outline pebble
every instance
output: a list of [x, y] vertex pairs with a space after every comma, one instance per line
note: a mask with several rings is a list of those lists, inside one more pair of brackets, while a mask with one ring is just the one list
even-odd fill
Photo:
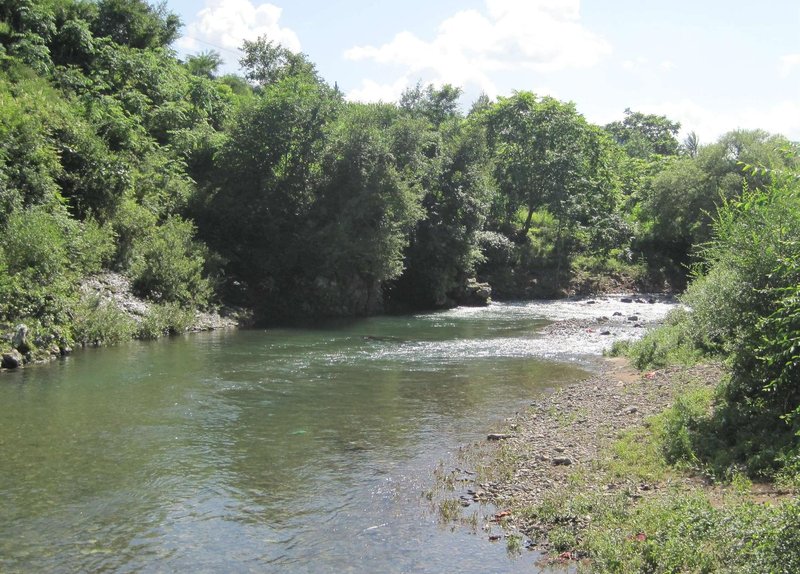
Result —
[[487, 435], [487, 440], [494, 441], [506, 440], [507, 439], [512, 438], [512, 435], [508, 434], [494, 433], [492, 433]]

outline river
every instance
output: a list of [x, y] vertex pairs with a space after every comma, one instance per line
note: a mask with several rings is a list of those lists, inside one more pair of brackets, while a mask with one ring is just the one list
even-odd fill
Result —
[[316, 328], [225, 331], [177, 337], [170, 340], [83, 351], [55, 363], [0, 375], [0, 571], [7, 572], [481, 572], [531, 572], [534, 556], [508, 557], [503, 543], [490, 543], [483, 532], [443, 526], [423, 494], [434, 484], [433, 469], [464, 444], [481, 439], [537, 394], [583, 377], [594, 359], [579, 349], [555, 349], [538, 331], [548, 323], [548, 312], [539, 304], [494, 304], [489, 307], [410, 316], [373, 318]]

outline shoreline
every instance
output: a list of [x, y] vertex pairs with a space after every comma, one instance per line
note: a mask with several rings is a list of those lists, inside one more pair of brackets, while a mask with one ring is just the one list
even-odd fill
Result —
[[[442, 500], [457, 498], [463, 511], [474, 513], [477, 506], [485, 520], [483, 534], [493, 543], [504, 538], [509, 552], [518, 552], [525, 548], [538, 554], [538, 561], [563, 564], [585, 558], [571, 549], [565, 550], [549, 538], [551, 533], [563, 527], [563, 516], [551, 520], [542, 509], [550, 505], [569, 507], [568, 498], [583, 495], [606, 497], [624, 496], [631, 505], [642, 499], [676, 489], [687, 492], [705, 488], [710, 494], [715, 487], [704, 482], [701, 477], [689, 473], [643, 480], [641, 476], [618, 476], [610, 481], [608, 472], [598, 471], [614, 464], [615, 455], [612, 446], [624, 435], [650, 426], [646, 419], [671, 407], [676, 397], [690, 389], [714, 388], [725, 373], [724, 366], [714, 363], [669, 367], [641, 373], [624, 358], [604, 358], [598, 361], [599, 370], [588, 377], [536, 398], [523, 409], [491, 428], [486, 439], [464, 446], [458, 457], [458, 466], [449, 473], [450, 483], [458, 485], [442, 494]], [[591, 522], [591, 516], [569, 516], [569, 528], [579, 532]], [[573, 323], [567, 319], [561, 327], [568, 327]], [[553, 508], [554, 516], [565, 510]], [[453, 517], [454, 522], [463, 521], [461, 517]]]
[[[591, 296], [573, 296], [556, 299], [531, 299], [524, 302], [545, 304], [562, 303], [570, 306], [572, 316], [566, 320], [555, 317], [547, 317], [552, 322], [540, 331], [543, 336], [556, 342], [555, 347], [567, 349], [574, 345], [576, 336], [580, 336], [583, 343], [597, 349], [611, 341], [638, 336], [638, 331], [653, 324], [654, 318], [639, 317], [636, 308], [649, 315], [656, 303], [674, 304], [674, 297], [668, 293], [640, 293], [634, 292], [597, 293]], [[5, 333], [0, 333], [0, 351], [4, 359], [0, 372], [11, 371], [28, 366], [46, 364], [73, 352], [73, 347], [104, 347], [128, 340], [161, 338], [187, 333], [226, 329], [246, 328], [253, 325], [252, 310], [239, 308], [222, 308], [215, 311], [187, 310], [193, 317], [176, 332], [170, 324], [156, 336], [141, 337], [131, 334], [115, 341], [78, 342], [72, 343], [55, 334], [33, 334], [21, 347], [12, 342], [19, 327], [25, 327], [24, 341], [29, 331], [24, 322], [5, 325]], [[129, 278], [117, 273], [107, 272], [86, 279], [80, 289], [86, 298], [96, 300], [98, 305], [113, 309], [124, 322], [129, 322], [136, 330], [158, 313], [157, 304], [133, 294]], [[17, 364], [12, 367], [6, 366], [6, 355]], [[21, 348], [31, 349], [22, 353]]]

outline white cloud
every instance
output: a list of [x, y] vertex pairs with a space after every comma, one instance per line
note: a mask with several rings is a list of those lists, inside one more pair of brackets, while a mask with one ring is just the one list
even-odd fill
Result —
[[[622, 68], [627, 71], [648, 72], [654, 71], [657, 65], [648, 60], [650, 59], [640, 56], [634, 59], [630, 59], [622, 61]], [[657, 66], [661, 72], [668, 72], [676, 69], [676, 64], [670, 60], [662, 60]]]
[[197, 13], [196, 19], [188, 24], [185, 30], [185, 35], [178, 40], [177, 46], [187, 52], [211, 49], [216, 47], [237, 52], [244, 40], [254, 40], [263, 35], [294, 51], [300, 51], [300, 41], [295, 32], [286, 27], [281, 27], [279, 23], [282, 11], [280, 7], [266, 3], [255, 5], [248, 0], [206, 0], [205, 7]]
[[713, 143], [724, 133], [737, 129], [762, 129], [774, 134], [781, 134], [792, 140], [800, 140], [800, 102], [792, 100], [777, 101], [772, 103], [765, 102], [757, 107], [753, 106], [732, 110], [707, 107], [689, 99], [638, 106], [636, 111], [666, 115], [669, 119], [681, 121], [683, 134], [695, 130], [703, 144]]
[[780, 71], [781, 77], [786, 78], [791, 75], [795, 68], [800, 68], [800, 53], [795, 53], [793, 54], [788, 54], [781, 57], [781, 62]]
[[606, 41], [585, 28], [580, 21], [580, 0], [485, 0], [484, 10], [466, 10], [458, 12], [440, 24], [433, 40], [422, 39], [410, 32], [400, 32], [391, 41], [380, 46], [355, 46], [345, 52], [345, 58], [354, 61], [369, 61], [399, 69], [407, 77], [431, 77], [436, 84], [449, 83], [463, 87], [469, 86], [476, 87], [492, 96], [498, 92], [490, 75], [495, 72], [530, 70], [541, 72], [592, 66], [611, 52], [611, 47]]
[[648, 59], [640, 56], [635, 59], [626, 60], [622, 62], [622, 67], [626, 70], [632, 71], [640, 69], [648, 65]]
[[401, 95], [410, 85], [410, 83], [407, 77], [402, 77], [393, 83], [381, 84], [368, 79], [362, 80], [361, 86], [348, 92], [347, 99], [351, 101], [368, 102], [393, 102], [398, 101]]

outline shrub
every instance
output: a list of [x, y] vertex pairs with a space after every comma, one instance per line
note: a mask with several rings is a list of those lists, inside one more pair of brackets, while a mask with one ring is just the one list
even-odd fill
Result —
[[211, 290], [208, 280], [203, 277], [204, 257], [205, 249], [203, 245], [194, 241], [194, 228], [193, 224], [178, 217], [171, 217], [163, 224], [155, 228], [148, 234], [135, 240], [133, 247], [133, 260], [130, 268], [134, 289], [140, 294], [158, 302], [174, 302], [186, 305], [202, 305], [207, 303]]
[[73, 316], [72, 335], [75, 342], [85, 345], [115, 345], [131, 339], [136, 329], [135, 321], [114, 305], [95, 296], [82, 298], [74, 307], [72, 312]]
[[684, 309], [677, 309], [670, 313], [661, 327], [648, 333], [640, 340], [624, 345], [615, 345], [612, 349], [612, 354], [619, 354], [624, 353], [630, 357], [634, 365], [639, 369], [663, 367], [672, 364], [679, 364], [690, 365], [695, 363], [704, 355], [692, 335], [690, 326], [691, 314]]
[[4, 251], [9, 273], [14, 274], [25, 272], [29, 274], [32, 280], [42, 283], [48, 283], [64, 272], [68, 265], [67, 257], [68, 245], [64, 227], [74, 226], [74, 222], [68, 220], [66, 215], [53, 213], [46, 207], [37, 206], [29, 209], [16, 211], [8, 218], [0, 244]]
[[140, 339], [156, 339], [162, 336], [170, 334], [178, 334], [186, 332], [192, 325], [194, 321], [194, 312], [175, 303], [152, 304], [150, 310], [139, 325], [137, 330], [136, 337]]

